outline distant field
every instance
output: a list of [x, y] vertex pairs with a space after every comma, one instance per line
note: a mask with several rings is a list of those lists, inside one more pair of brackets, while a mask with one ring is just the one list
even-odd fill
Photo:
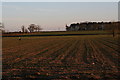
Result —
[[[41, 32], [27, 33], [9, 33], [3, 34], [3, 37], [12, 37], [10, 36], [15, 37], [22, 36], [23, 37], [36, 36], [68, 36], [81, 35], [110, 35], [114, 33], [111, 31], [53, 31], [51, 32]], [[116, 34], [119, 34], [117, 31]]]
[[[65, 36], [37, 37], [24, 37], [20, 38], [23, 39], [19, 41], [17, 37], [3, 37], [3, 77], [4, 79], [8, 78], [12, 79], [13, 78], [17, 78], [23, 80], [27, 79], [28, 78], [34, 78], [42, 80], [60, 79], [67, 80], [114, 80], [118, 80], [120, 75], [119, 76], [120, 62], [120, 52], [119, 45], [120, 47], [119, 41], [117, 35], [114, 39], [111, 35], [87, 35], [83, 36]], [[78, 32], [74, 32], [72, 33], [76, 33]]]

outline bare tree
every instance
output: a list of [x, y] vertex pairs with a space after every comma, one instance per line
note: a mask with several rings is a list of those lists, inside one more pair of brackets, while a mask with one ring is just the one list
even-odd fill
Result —
[[28, 28], [28, 29], [30, 32], [34, 32], [35, 28], [36, 25], [34, 24], [30, 24]]
[[39, 25], [31, 24], [30, 24], [28, 28], [29, 31], [32, 32], [38, 32], [42, 29]]
[[25, 28], [25, 33], [28, 33], [28, 29]]
[[41, 25], [37, 25], [37, 32], [39, 32], [41, 30], [43, 29], [39, 26]]
[[0, 31], [5, 32], [4, 25], [1, 21], [0, 24]]
[[25, 32], [25, 27], [24, 24], [21, 28], [23, 33]]

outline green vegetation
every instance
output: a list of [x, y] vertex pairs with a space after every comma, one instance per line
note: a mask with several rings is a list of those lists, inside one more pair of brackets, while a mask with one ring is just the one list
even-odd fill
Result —
[[[111, 35], [114, 33], [111, 31], [52, 31], [50, 32], [40, 32], [26, 33], [5, 33], [4, 32], [3, 37], [11, 37], [9, 36], [16, 37], [20, 36], [24, 37], [37, 36], [65, 36], [78, 35]], [[115, 34], [119, 34], [117, 31]]]

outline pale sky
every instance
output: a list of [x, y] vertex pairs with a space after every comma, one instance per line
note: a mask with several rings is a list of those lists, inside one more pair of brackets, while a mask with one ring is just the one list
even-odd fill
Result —
[[6, 31], [7, 30], [12, 31], [16, 31], [21, 30], [21, 26], [24, 25], [27, 27], [28, 27], [28, 25], [32, 23], [40, 25], [43, 29], [44, 30], [65, 30], [65, 26], [66, 24], [70, 24], [74, 22], [92, 21], [117, 21], [118, 19], [118, 3], [116, 2], [3, 2], [2, 5], [2, 20], [4, 23]]

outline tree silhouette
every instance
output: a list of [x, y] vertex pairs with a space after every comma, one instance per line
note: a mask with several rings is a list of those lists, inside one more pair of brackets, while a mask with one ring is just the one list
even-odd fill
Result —
[[32, 32], [38, 32], [43, 29], [38, 25], [32, 24], [30, 24], [28, 28], [29, 31]]
[[25, 27], [23, 26], [21, 27], [23, 34], [25, 31]]
[[30, 32], [34, 32], [35, 28], [36, 25], [34, 24], [30, 24], [28, 28], [28, 29]]

